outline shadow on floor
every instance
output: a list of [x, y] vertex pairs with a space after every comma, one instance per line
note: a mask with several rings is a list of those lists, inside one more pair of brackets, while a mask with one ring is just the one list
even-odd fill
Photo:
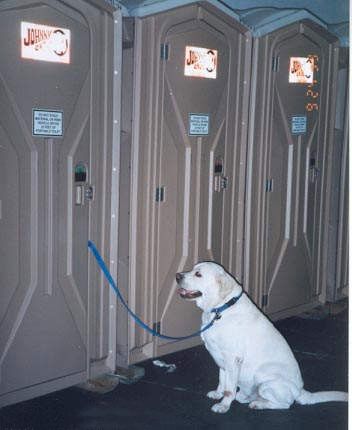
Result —
[[[218, 372], [217, 366], [202, 345], [191, 349], [162, 357], [163, 362], [176, 364], [176, 370], [168, 374], [166, 368], [157, 367], [150, 361], [141, 364], [145, 369], [145, 376], [134, 385], [119, 384], [115, 390], [103, 395], [72, 388], [1, 409], [0, 415], [0, 430], [150, 430], [216, 429], [295, 430], [336, 430], [347, 429], [347, 403], [327, 403], [309, 406], [294, 405], [288, 411], [256, 411], [235, 402], [227, 414], [215, 414], [209, 410], [213, 402], [205, 396], [206, 392], [216, 387]], [[300, 365], [306, 389], [311, 391], [326, 390], [347, 390], [348, 313], [346, 309], [338, 315], [307, 316], [308, 318], [296, 317], [276, 322], [276, 326], [289, 342]]]

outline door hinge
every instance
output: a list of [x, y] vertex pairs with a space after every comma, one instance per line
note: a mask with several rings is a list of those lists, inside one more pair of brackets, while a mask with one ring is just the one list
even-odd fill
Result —
[[266, 180], [266, 192], [273, 192], [273, 185], [274, 181], [273, 178], [271, 178]]
[[268, 305], [268, 295], [266, 294], [262, 296], [262, 307], [264, 307]]
[[161, 59], [167, 61], [169, 58], [169, 45], [167, 44], [161, 44], [160, 55]]
[[161, 187], [157, 187], [156, 190], [155, 198], [156, 202], [163, 202], [165, 198], [165, 187], [163, 186]]
[[275, 73], [276, 72], [279, 70], [279, 56], [277, 56], [272, 58], [272, 69]]
[[160, 322], [153, 323], [153, 331], [158, 334], [160, 334], [161, 330], [161, 322], [159, 321]]

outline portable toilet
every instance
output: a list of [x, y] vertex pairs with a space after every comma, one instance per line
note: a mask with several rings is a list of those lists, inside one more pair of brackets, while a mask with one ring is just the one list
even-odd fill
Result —
[[336, 110], [334, 130], [334, 140], [332, 162], [332, 189], [330, 203], [329, 232], [328, 259], [327, 300], [334, 303], [348, 295], [349, 275], [349, 256], [348, 249], [349, 245], [348, 234], [349, 229], [348, 220], [348, 210], [349, 178], [348, 174], [349, 118], [349, 103], [348, 96], [349, 84], [348, 80], [349, 70], [349, 42], [348, 37], [349, 23], [340, 23], [342, 24], [329, 25], [328, 29], [336, 35], [339, 39], [339, 58], [338, 65]]
[[[126, 19], [124, 23], [122, 106], [121, 170], [119, 246], [119, 275], [120, 287], [130, 306], [144, 322], [159, 332], [173, 336], [184, 336], [198, 330], [200, 325], [200, 314], [194, 303], [184, 302], [176, 292], [175, 273], [187, 270], [200, 260], [214, 260], [221, 263], [241, 281], [243, 272], [243, 245], [247, 124], [250, 78], [251, 35], [235, 14], [227, 14], [208, 2], [197, 2], [161, 12], [149, 8], [147, 16]], [[190, 347], [200, 343], [199, 337], [178, 342], [159, 339], [146, 332], [127, 317], [123, 309], [118, 309], [117, 332], [117, 363], [123, 366]]]
[[249, 134], [246, 221], [245, 281], [257, 303], [274, 319], [295, 314], [315, 306], [326, 300], [328, 224], [331, 181], [331, 166], [334, 131], [338, 46], [337, 40], [316, 18], [305, 11], [268, 9], [268, 8], [241, 12], [241, 21], [253, 31], [253, 66]]
[[111, 183], [113, 120], [111, 95], [120, 78], [120, 72], [113, 74], [114, 34], [122, 29], [118, 11], [102, 0], [13, 0], [0, 2], [1, 61], [0, 66], [0, 369], [0, 407], [77, 384], [114, 368], [115, 357], [110, 354], [110, 291], [102, 288], [102, 277], [88, 256], [87, 240], [92, 239], [105, 255], [109, 253], [110, 214], [111, 204], [106, 185]]

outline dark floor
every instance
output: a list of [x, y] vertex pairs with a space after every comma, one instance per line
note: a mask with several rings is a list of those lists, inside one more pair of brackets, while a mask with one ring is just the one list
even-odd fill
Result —
[[[326, 429], [333, 430], [347, 429], [347, 403], [328, 403], [310, 406], [295, 405], [285, 411], [259, 411], [251, 410], [246, 406], [234, 402], [229, 412], [223, 415], [211, 412], [210, 408], [213, 401], [204, 396], [206, 392], [216, 387], [218, 371], [216, 366], [203, 346], [202, 346], [161, 358], [164, 362], [176, 364], [177, 368], [173, 373], [167, 373], [165, 368], [157, 367], [150, 361], [141, 364], [145, 369], [145, 377], [134, 385], [119, 384], [115, 390], [105, 395], [87, 392], [73, 388], [5, 408], [0, 411], [0, 430], [86, 430], [181, 429], [228, 429], [235, 430], [248, 429], [289, 430], [293, 429], [302, 430]], [[276, 325], [289, 342], [296, 356], [301, 368], [306, 388], [311, 391], [326, 390], [347, 390], [347, 354], [348, 346], [347, 329], [348, 313], [346, 309], [337, 315], [310, 314], [307, 318], [296, 317], [280, 321]]]

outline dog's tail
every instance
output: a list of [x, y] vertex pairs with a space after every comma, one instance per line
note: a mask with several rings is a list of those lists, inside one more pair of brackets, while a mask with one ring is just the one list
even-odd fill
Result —
[[312, 393], [303, 389], [297, 399], [296, 397], [296, 402], [302, 405], [305, 405], [318, 403], [335, 401], [342, 402], [348, 402], [348, 393], [340, 391], [324, 391]]

